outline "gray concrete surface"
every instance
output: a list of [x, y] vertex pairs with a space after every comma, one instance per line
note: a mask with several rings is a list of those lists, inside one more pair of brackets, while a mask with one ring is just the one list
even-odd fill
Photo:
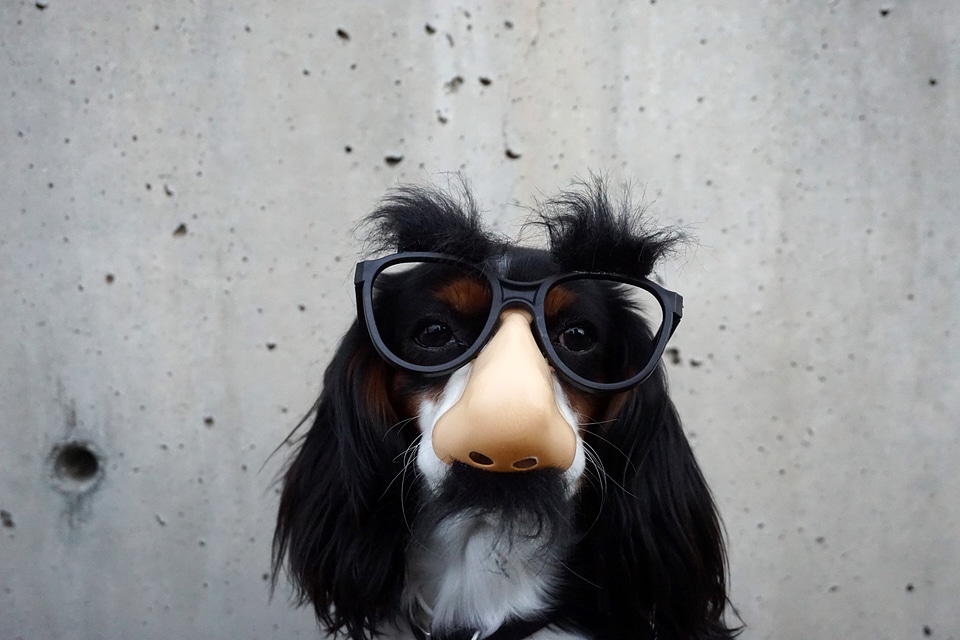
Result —
[[700, 239], [662, 273], [688, 304], [668, 362], [677, 402], [723, 513], [730, 539], [732, 594], [753, 640], [960, 638], [960, 274], [958, 208], [960, 201], [960, 4], [948, 0], [721, 2], [466, 2], [87, 2], [6, 0], [0, 9], [0, 639], [316, 638], [310, 613], [290, 610], [283, 594], [268, 603], [267, 576], [275, 494], [271, 484], [287, 451], [269, 458], [317, 392], [323, 365], [353, 313], [348, 282], [359, 250], [351, 225], [397, 182], [443, 182], [447, 171], [463, 170], [500, 230], [515, 231], [533, 202], [592, 170], [633, 181], [656, 217], [686, 226]]

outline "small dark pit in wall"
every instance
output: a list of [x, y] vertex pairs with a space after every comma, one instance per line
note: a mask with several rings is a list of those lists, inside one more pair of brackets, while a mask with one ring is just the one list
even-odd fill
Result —
[[463, 77], [458, 75], [453, 78], [447, 82], [444, 86], [447, 91], [451, 93], [456, 91], [464, 82]]

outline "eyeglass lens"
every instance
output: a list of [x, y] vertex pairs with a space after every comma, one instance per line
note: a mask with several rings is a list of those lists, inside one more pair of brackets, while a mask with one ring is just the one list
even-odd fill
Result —
[[[654, 341], [664, 321], [662, 308], [656, 296], [644, 288], [599, 275], [583, 274], [559, 281], [551, 286], [542, 300], [545, 328], [537, 327], [548, 358], [556, 365], [558, 361], [590, 383], [619, 383], [641, 372], [654, 355]], [[373, 321], [385, 346], [398, 360], [418, 366], [441, 366], [452, 362], [484, 337], [483, 331], [495, 310], [491, 309], [494, 298], [493, 285], [485, 274], [467, 266], [443, 262], [402, 262], [389, 266], [378, 274], [373, 282]]]

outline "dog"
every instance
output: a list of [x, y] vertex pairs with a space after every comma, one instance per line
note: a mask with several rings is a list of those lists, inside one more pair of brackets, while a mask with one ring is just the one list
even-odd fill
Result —
[[682, 298], [649, 279], [656, 264], [682, 240], [681, 232], [653, 228], [626, 195], [614, 202], [603, 179], [593, 179], [540, 204], [533, 225], [543, 228], [548, 248], [520, 246], [484, 227], [477, 205], [465, 185], [458, 194], [422, 187], [396, 187], [364, 221], [372, 251], [391, 254], [357, 264], [357, 321], [348, 329], [324, 374], [322, 393], [308, 416], [314, 419], [285, 470], [273, 546], [273, 585], [286, 568], [297, 605], [313, 604], [320, 627], [333, 637], [356, 640], [379, 637], [424, 640], [725, 639], [738, 634], [723, 618], [727, 606], [725, 545], [718, 513], [668, 394], [661, 356], [682, 315]]

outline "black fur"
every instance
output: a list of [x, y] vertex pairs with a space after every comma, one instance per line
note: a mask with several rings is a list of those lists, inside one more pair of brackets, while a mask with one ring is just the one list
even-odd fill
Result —
[[459, 198], [443, 192], [428, 190], [413, 186], [405, 186], [394, 189], [366, 219], [361, 227], [368, 229], [367, 244], [373, 252], [436, 252], [455, 256], [479, 264], [504, 246], [504, 241], [483, 228], [478, 208], [466, 185], [461, 184]]
[[[583, 436], [603, 468], [589, 466], [570, 513], [551, 505], [537, 516], [571, 548], [553, 622], [597, 639], [654, 638], [662, 640], [719, 640], [737, 635], [722, 619], [727, 600], [725, 554], [721, 526], [710, 495], [669, 398], [662, 369], [637, 388], [613, 397], [598, 398], [595, 422]], [[387, 366], [375, 353], [367, 335], [354, 323], [341, 343], [324, 376], [324, 389], [315, 407], [313, 424], [285, 473], [273, 550], [273, 583], [286, 564], [299, 604], [313, 603], [319, 623], [329, 632], [342, 632], [354, 640], [374, 637], [377, 631], [405, 614], [398, 607], [404, 582], [404, 558], [414, 530], [441, 519], [456, 504], [458, 491], [442, 494], [440, 503], [427, 507], [425, 490], [412, 472], [404, 473], [404, 455], [418, 433], [405, 399], [408, 392], [443, 384], [443, 379], [424, 380]], [[481, 263], [510, 252], [514, 269], [537, 271], [535, 278], [556, 270], [599, 270], [646, 276], [681, 236], [675, 232], [650, 231], [625, 199], [616, 209], [610, 204], [602, 181], [597, 180], [546, 202], [536, 223], [547, 228], [551, 255], [509, 247], [506, 240], [483, 229], [474, 203], [465, 190], [460, 202], [444, 194], [417, 188], [403, 188], [393, 192], [367, 220], [372, 248], [383, 251], [438, 251]], [[511, 487], [497, 487], [470, 500], [490, 509]], [[454, 469], [456, 475], [486, 472]], [[570, 530], [558, 525], [566, 518], [574, 527]], [[507, 510], [525, 508], [521, 502]]]
[[708, 489], [682, 430], [675, 408], [666, 395], [663, 371], [658, 372], [626, 397], [613, 425], [599, 433], [591, 430], [585, 438], [603, 462], [606, 481], [589, 482], [581, 492], [577, 525], [586, 532], [570, 564], [575, 577], [567, 583], [570, 591], [564, 601], [584, 608], [572, 617], [582, 616], [588, 629], [606, 630], [598, 638], [639, 638], [638, 629], [647, 629], [654, 618], [660, 639], [721, 639], [735, 635], [721, 619], [727, 602], [725, 579], [726, 571], [722, 529]]
[[589, 182], [581, 182], [578, 189], [568, 191], [542, 203], [538, 219], [533, 222], [545, 228], [549, 236], [551, 250], [563, 271], [601, 271], [646, 278], [652, 272], [655, 265], [684, 238], [677, 229], [654, 229], [645, 223], [642, 212], [631, 203], [629, 191], [623, 189], [619, 202], [611, 203], [605, 182], [599, 177], [595, 177]]
[[415, 524], [414, 539], [426, 539], [428, 531], [445, 520], [463, 514], [465, 506], [469, 506], [469, 517], [496, 522], [498, 536], [511, 542], [518, 539], [532, 540], [545, 552], [568, 548], [573, 535], [575, 515], [573, 503], [565, 499], [561, 475], [556, 469], [547, 469], [526, 473], [491, 473], [460, 463], [455, 463], [439, 492], [423, 505]]
[[315, 418], [285, 476], [273, 546], [273, 579], [274, 585], [285, 557], [299, 605], [313, 603], [318, 620], [330, 631], [343, 628], [351, 638], [367, 638], [381, 622], [394, 616], [402, 588], [406, 534], [403, 502], [415, 500], [415, 495], [401, 493], [403, 485], [396, 477], [402, 468], [398, 458], [407, 446], [402, 432], [394, 427], [397, 420], [394, 412], [379, 411], [364, 401], [370, 396], [365, 386], [378, 375], [386, 378], [391, 372], [370, 346], [368, 337], [354, 324], [345, 336], [324, 377], [324, 390], [315, 408]]

